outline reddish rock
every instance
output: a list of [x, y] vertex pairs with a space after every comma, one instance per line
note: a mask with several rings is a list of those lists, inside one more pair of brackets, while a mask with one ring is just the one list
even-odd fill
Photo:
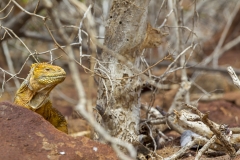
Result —
[[8, 102], [0, 102], [0, 140], [1, 144], [0, 151], [0, 159], [22, 160], [23, 159], [46, 160], [44, 159], [59, 160], [77, 160], [81, 159], [88, 160], [112, 160], [117, 158], [110, 146], [93, 141], [85, 137], [74, 138], [64, 133], [59, 131], [52, 126], [49, 122], [45, 120], [39, 115], [29, 110], [12, 104]]
[[203, 113], [208, 113], [208, 117], [213, 121], [219, 124], [226, 124], [230, 126], [231, 127], [239, 127], [240, 111], [240, 107], [235, 104], [231, 102], [223, 100], [214, 100], [216, 101], [211, 101], [207, 103], [205, 102], [199, 102], [198, 105], [198, 109]]

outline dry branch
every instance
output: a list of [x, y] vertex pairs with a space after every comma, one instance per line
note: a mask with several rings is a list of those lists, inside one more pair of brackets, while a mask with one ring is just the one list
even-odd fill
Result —
[[183, 128], [187, 130], [191, 130], [191, 131], [200, 135], [204, 137], [206, 137], [210, 139], [213, 135], [212, 131], [202, 122], [200, 121], [200, 117], [197, 115], [186, 110], [182, 110], [180, 111], [175, 111], [175, 116], [176, 114], [175, 121], [176, 121], [178, 125], [182, 126]]
[[185, 154], [187, 150], [188, 150], [196, 144], [197, 144], [198, 139], [196, 137], [194, 140], [189, 142], [186, 146], [182, 147], [178, 152], [173, 154], [172, 156], [165, 158], [163, 159], [166, 160], [174, 160], [179, 158], [184, 154]]
[[238, 77], [235, 72], [231, 66], [230, 65], [227, 69], [228, 72], [232, 79], [234, 84], [240, 89], [240, 81]]
[[[7, 21], [3, 21], [3, 26], [4, 26], [12, 30], [16, 35], [21, 36], [21, 29], [26, 23], [33, 15], [36, 16], [41, 17], [39, 18], [45, 19], [41, 16], [37, 16], [39, 15], [33, 13], [36, 7], [38, 2], [36, 1], [32, 3], [30, 3], [24, 8], [21, 7], [16, 1], [12, 0], [9, 0], [13, 3], [23, 11], [23, 12], [18, 13], [18, 14]], [[37, 9], [37, 13], [44, 9], [43, 5], [40, 4]], [[2, 33], [3, 32], [0, 32], [0, 36]], [[10, 37], [5, 37], [8, 38]]]
[[213, 56], [213, 67], [217, 67], [218, 66], [219, 52], [220, 51], [225, 40], [227, 36], [227, 32], [228, 33], [234, 19], [238, 12], [240, 8], [240, 2], [238, 1], [231, 15], [228, 20], [226, 25], [224, 29], [220, 39], [217, 45], [212, 54]]
[[[3, 52], [6, 58], [9, 69], [12, 74], [15, 74], [16, 73], [14, 68], [13, 64], [9, 51], [7, 44], [4, 40], [1, 44], [2, 44]], [[20, 81], [19, 83], [18, 79], [14, 78], [14, 82], [17, 88], [21, 87], [20, 86]]]
[[216, 139], [216, 138], [215, 134], [203, 147], [199, 150], [195, 158], [195, 160], [199, 160], [200, 158], [207, 149], [209, 149], [210, 145], [214, 143]]
[[219, 141], [223, 144], [231, 158], [235, 157], [236, 155], [236, 151], [234, 147], [232, 145], [230, 141], [231, 136], [230, 138], [225, 132], [223, 134], [220, 129], [221, 129], [221, 124], [220, 126], [215, 124], [215, 123], [208, 119], [208, 115], [204, 114], [203, 114], [196, 108], [190, 105], [186, 105], [198, 114], [202, 122], [208, 126], [211, 130], [217, 137]]
[[193, 111], [197, 113], [197, 115], [189, 112], [190, 111], [183, 110], [179, 112], [175, 111], [176, 117], [175, 121], [176, 119], [177, 124], [188, 130], [190, 130], [204, 137], [211, 139], [212, 135], [216, 135], [217, 139], [215, 143], [211, 145], [214, 150], [222, 151], [226, 151], [231, 157], [235, 157], [236, 153], [235, 148], [237, 143], [238, 145], [239, 143], [239, 137], [238, 139], [239, 134], [233, 134], [232, 136], [232, 132], [225, 126], [221, 125], [219, 125], [211, 121], [206, 117], [208, 116], [201, 113], [201, 112], [194, 107], [190, 105], [187, 105], [187, 107], [191, 108]]
[[[206, 58], [202, 61], [202, 65], [205, 65], [211, 62], [212, 60], [213, 62], [213, 67], [217, 67], [218, 63], [218, 60], [221, 55], [219, 55], [225, 53], [221, 51], [224, 47], [222, 47], [222, 46], [224, 42], [230, 27], [237, 13], [240, 8], [240, 1], [237, 1], [237, 4], [236, 4], [234, 9], [230, 17], [229, 19], [228, 17], [228, 20], [223, 32], [219, 41], [218, 44], [214, 50], [211, 54], [211, 55]], [[224, 49], [225, 51], [227, 50], [225, 49]], [[220, 53], [221, 52], [223, 53]]]

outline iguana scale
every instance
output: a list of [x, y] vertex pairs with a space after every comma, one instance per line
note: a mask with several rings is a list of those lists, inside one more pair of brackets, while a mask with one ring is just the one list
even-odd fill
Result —
[[52, 107], [52, 104], [50, 100], [49, 95], [53, 88], [60, 83], [64, 81], [66, 74], [64, 70], [61, 67], [53, 65], [46, 63], [35, 63], [31, 65], [31, 69], [27, 77], [23, 82], [20, 87], [15, 94], [14, 103], [29, 109], [41, 115], [54, 126], [59, 130], [68, 133], [67, 124], [66, 120], [63, 116], [59, 111]]

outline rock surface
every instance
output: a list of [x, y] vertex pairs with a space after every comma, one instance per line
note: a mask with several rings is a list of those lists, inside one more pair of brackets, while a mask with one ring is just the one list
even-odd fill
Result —
[[113, 160], [117, 158], [110, 146], [93, 141], [85, 137], [74, 138], [64, 133], [59, 131], [52, 126], [49, 122], [45, 120], [39, 115], [29, 110], [12, 104], [8, 102], [0, 102], [0, 140], [1, 144], [0, 151], [0, 159], [6, 159], [17, 160], [24, 159], [28, 160], [32, 159], [37, 160], [43, 160], [47, 159], [54, 160], [77, 160], [81, 159], [88, 160]]

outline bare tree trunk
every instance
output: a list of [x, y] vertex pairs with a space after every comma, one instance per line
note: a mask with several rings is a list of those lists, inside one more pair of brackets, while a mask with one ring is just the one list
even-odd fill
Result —
[[[102, 115], [104, 126], [112, 136], [116, 137], [131, 143], [137, 140], [138, 136], [140, 115], [140, 94], [141, 88], [140, 86], [141, 82], [139, 76], [132, 77], [135, 73], [115, 57], [103, 51], [101, 55], [101, 61], [97, 69], [105, 78], [99, 78], [98, 98], [97, 103], [103, 109]], [[110, 11], [107, 23], [104, 45], [115, 52], [115, 53], [125, 57], [126, 61], [130, 61], [135, 68], [141, 69], [140, 59], [141, 49], [141, 45], [144, 40], [147, 28], [147, 17], [149, 0], [123, 0], [125, 1], [114, 0]], [[127, 77], [131, 77], [133, 78], [125, 78]]]

